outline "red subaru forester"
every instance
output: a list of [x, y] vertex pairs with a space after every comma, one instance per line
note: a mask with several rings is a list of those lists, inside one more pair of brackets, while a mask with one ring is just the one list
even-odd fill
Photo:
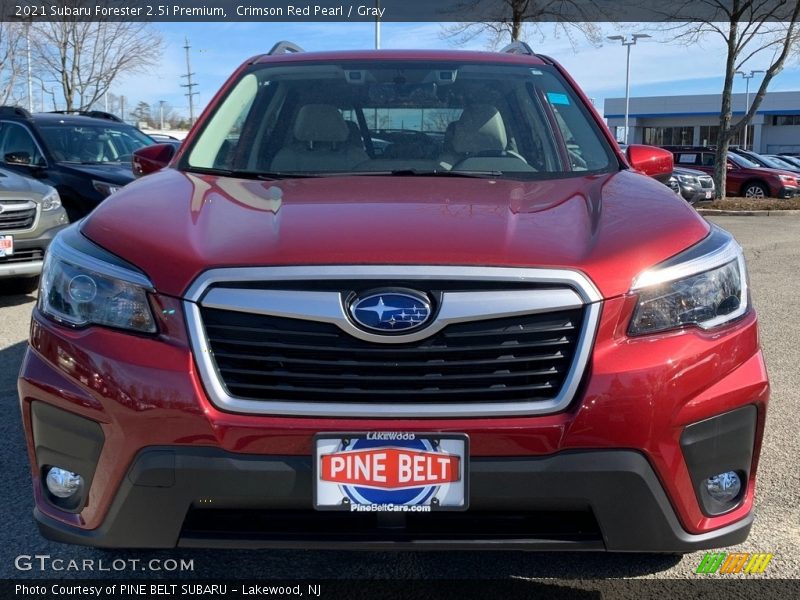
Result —
[[39, 529], [50, 540], [107, 547], [238, 546], [272, 547], [593, 549], [615, 551], [683, 552], [740, 543], [751, 529], [756, 471], [769, 391], [741, 249], [728, 233], [708, 223], [651, 176], [670, 172], [672, 157], [664, 150], [631, 145], [624, 154], [563, 67], [518, 43], [501, 52], [387, 51], [308, 53], [282, 42], [271, 53], [247, 60], [217, 94], [181, 147], [151, 146], [134, 159], [140, 174], [167, 167], [127, 186], [55, 239], [48, 252], [19, 387]]

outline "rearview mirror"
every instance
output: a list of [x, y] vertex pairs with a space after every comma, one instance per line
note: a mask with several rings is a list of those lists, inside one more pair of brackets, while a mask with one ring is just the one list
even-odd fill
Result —
[[134, 176], [139, 177], [155, 172], [167, 166], [177, 151], [175, 145], [167, 143], [161, 143], [144, 147], [134, 151], [132, 161], [132, 168]]
[[628, 145], [626, 153], [630, 165], [636, 170], [644, 174], [662, 181], [666, 181], [673, 171], [673, 155], [670, 151], [657, 147], [645, 145]]

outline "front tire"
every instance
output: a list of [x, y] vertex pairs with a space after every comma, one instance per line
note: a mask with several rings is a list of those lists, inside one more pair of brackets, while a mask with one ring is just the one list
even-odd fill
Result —
[[761, 183], [757, 182], [748, 182], [744, 187], [744, 196], [748, 198], [761, 199], [765, 198], [769, 196], [769, 191], [765, 185]]

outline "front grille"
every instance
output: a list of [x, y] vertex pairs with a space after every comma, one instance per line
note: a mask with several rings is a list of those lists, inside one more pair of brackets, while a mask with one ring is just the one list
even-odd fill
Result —
[[8, 200], [0, 200], [0, 207], [2, 207], [2, 211], [0, 211], [0, 231], [26, 230], [32, 228], [36, 215], [36, 205], [32, 202], [28, 201]]
[[209, 344], [221, 381], [229, 394], [240, 398], [260, 401], [454, 403], [552, 400], [557, 397], [563, 386], [574, 357], [583, 318], [583, 309], [568, 310], [449, 325], [434, 335], [418, 342], [398, 344], [380, 344], [355, 339], [333, 324], [207, 308], [200, 309]]
[[713, 188], [713, 179], [710, 177], [707, 176], [703, 177], [698, 177], [700, 184], [703, 189], [708, 189]]
[[41, 249], [27, 249], [23, 250], [15, 250], [13, 255], [0, 257], [0, 264], [17, 263], [25, 263], [29, 262], [42, 261], [44, 256], [44, 251]]

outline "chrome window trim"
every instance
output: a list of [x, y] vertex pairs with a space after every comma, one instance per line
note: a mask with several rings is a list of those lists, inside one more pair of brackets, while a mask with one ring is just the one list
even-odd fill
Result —
[[[443, 418], [524, 416], [550, 414], [565, 409], [573, 399], [589, 361], [600, 316], [602, 296], [589, 279], [577, 271], [527, 268], [370, 265], [336, 266], [232, 268], [215, 269], [201, 274], [190, 287], [183, 301], [191, 347], [200, 376], [211, 403], [223, 411], [261, 415], [355, 418]], [[230, 395], [222, 384], [208, 342], [200, 311], [201, 306], [221, 308], [223, 296], [205, 292], [216, 282], [283, 281], [369, 279], [390, 279], [394, 277], [420, 280], [457, 280], [557, 284], [570, 289], [558, 290], [560, 301], [568, 302], [566, 306], [558, 306], [556, 301], [545, 304], [543, 300], [548, 290], [506, 290], [506, 296], [521, 294], [516, 301], [534, 298], [530, 292], [538, 292], [539, 309], [521, 311], [519, 304], [512, 301], [511, 315], [584, 307], [584, 318], [570, 367], [558, 396], [549, 400], [470, 403], [393, 403], [272, 401], [250, 400]], [[317, 296], [318, 292], [305, 292], [307, 300], [318, 302], [312, 315], [305, 315], [313, 320], [331, 319], [330, 297]], [[274, 314], [283, 310], [285, 315], [295, 317], [304, 311], [287, 305], [288, 295], [272, 294]], [[237, 293], [254, 291], [224, 288], [227, 295], [240, 301], [239, 310], [250, 309], [254, 295]], [[421, 332], [426, 338], [437, 323], [436, 319], [426, 329], [403, 336], [405, 341]], [[462, 321], [480, 318], [474, 309], [461, 315]], [[504, 309], [497, 307], [488, 318], [497, 318]], [[339, 292], [330, 292], [338, 298], [338, 310], [343, 310]], [[401, 336], [379, 336], [382, 342]], [[360, 336], [374, 336], [359, 329]], [[459, 304], [454, 297], [453, 310]], [[272, 293], [276, 290], [255, 290]]]

